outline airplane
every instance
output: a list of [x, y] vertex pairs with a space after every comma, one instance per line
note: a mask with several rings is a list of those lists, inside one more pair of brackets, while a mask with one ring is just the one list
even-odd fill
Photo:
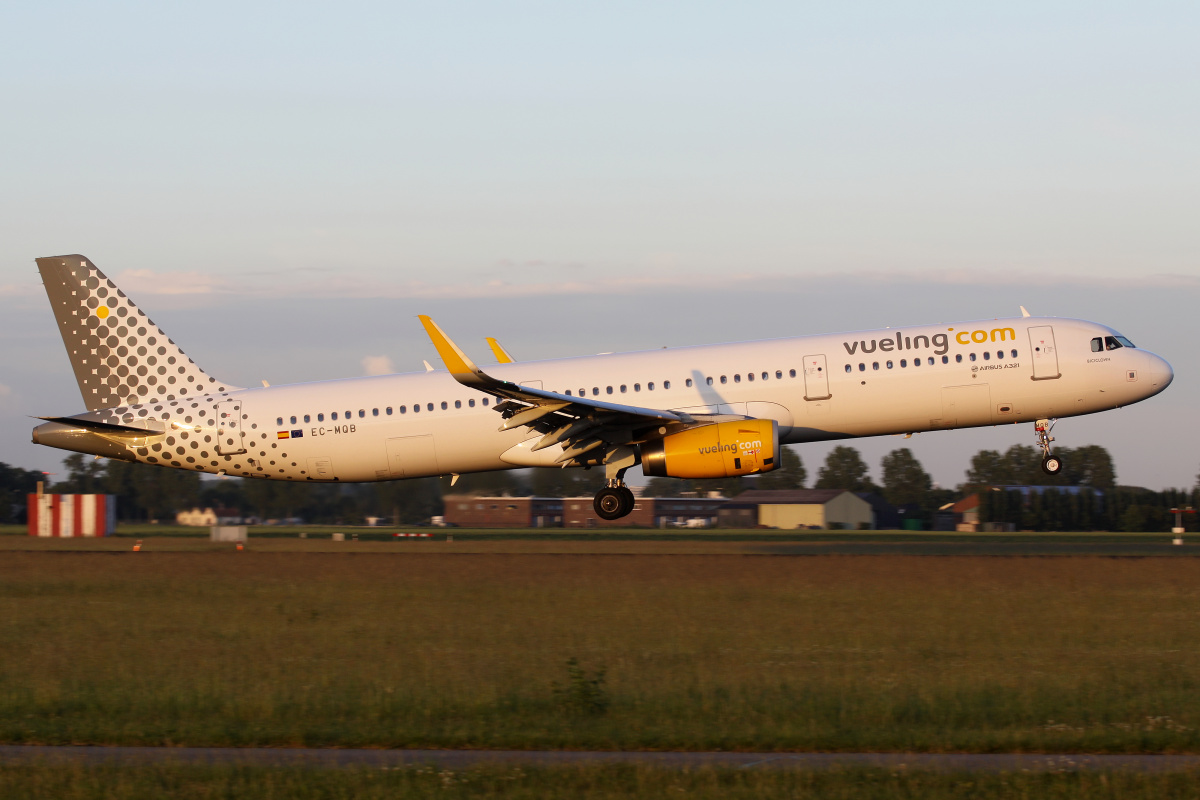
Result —
[[760, 474], [778, 468], [781, 445], [1031, 422], [1047, 474], [1062, 470], [1050, 433], [1055, 420], [1127, 406], [1161, 393], [1174, 379], [1170, 364], [1107, 326], [1082, 320], [1030, 316], [1023, 307], [1021, 317], [521, 362], [496, 352], [501, 363], [484, 373], [428, 315], [418, 317], [447, 369], [287, 385], [241, 388], [219, 380], [197, 365], [86, 257], [71, 255], [35, 259], [88, 411], [47, 418], [33, 430], [33, 443], [104, 457], [230, 476], [291, 481], [368, 482], [519, 468], [603, 468], [604, 480], [593, 501], [601, 519], [620, 519], [632, 510], [635, 500], [623, 477], [638, 463], [647, 477], [716, 478]]

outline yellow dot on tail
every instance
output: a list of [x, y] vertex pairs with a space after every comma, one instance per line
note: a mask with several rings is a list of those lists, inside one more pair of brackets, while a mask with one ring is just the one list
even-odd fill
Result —
[[109, 315], [109, 311], [107, 307], [102, 306], [97, 309], [96, 314], [100, 319], [104, 319]]

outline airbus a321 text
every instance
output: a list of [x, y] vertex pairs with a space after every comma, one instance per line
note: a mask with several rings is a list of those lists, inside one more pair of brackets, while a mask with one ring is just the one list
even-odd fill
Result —
[[1174, 378], [1170, 364], [1105, 325], [1073, 319], [1023, 317], [528, 362], [514, 361], [495, 340], [488, 341], [501, 364], [482, 371], [429, 316], [419, 317], [447, 369], [281, 386], [235, 388], [202, 370], [110, 280], [82, 255], [36, 259], [88, 412], [46, 419], [33, 432], [33, 442], [61, 449], [187, 470], [273, 480], [363, 482], [519, 468], [601, 467], [605, 477], [595, 497], [596, 512], [603, 519], [618, 519], [633, 510], [633, 496], [622, 478], [639, 462], [646, 476], [709, 478], [765, 473], [779, 467], [779, 447], [784, 444], [1025, 422], [1032, 423], [1049, 474], [1061, 469], [1049, 436], [1054, 419], [1120, 408], [1162, 392]]

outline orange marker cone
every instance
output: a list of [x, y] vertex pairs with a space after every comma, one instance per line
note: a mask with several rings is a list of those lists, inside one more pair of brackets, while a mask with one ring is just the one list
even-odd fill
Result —
[[239, 541], [236, 545], [236, 549], [241, 552], [244, 548], [243, 547], [243, 543]]
[[133, 548], [133, 552], [139, 552], [141, 548], [142, 541], [141, 540], [137, 540], [137, 541]]

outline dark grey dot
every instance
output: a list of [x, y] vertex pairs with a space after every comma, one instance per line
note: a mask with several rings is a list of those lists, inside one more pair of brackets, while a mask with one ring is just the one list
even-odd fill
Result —
[[99, 305], [99, 301], [94, 297], [89, 297], [86, 302], [87, 307], [91, 309], [96, 309]]

